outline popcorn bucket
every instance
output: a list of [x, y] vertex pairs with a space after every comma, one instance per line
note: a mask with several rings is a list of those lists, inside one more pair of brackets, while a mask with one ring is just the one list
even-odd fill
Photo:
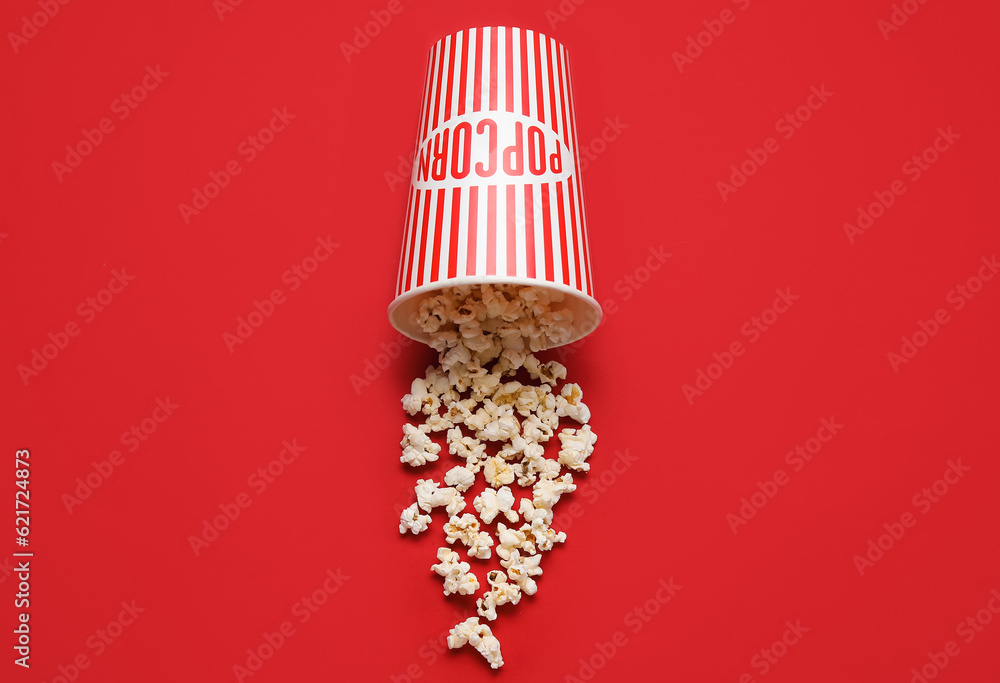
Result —
[[412, 320], [412, 315], [427, 294], [450, 286], [486, 284], [534, 285], [562, 292], [574, 315], [574, 330], [567, 344], [595, 330], [603, 312], [594, 297], [584, 203], [580, 178], [574, 103], [567, 50], [558, 42], [535, 31], [506, 27], [488, 27], [460, 31], [438, 41], [430, 50], [406, 212], [404, 236], [395, 296], [387, 311], [392, 325], [408, 337], [427, 343], [429, 337]]

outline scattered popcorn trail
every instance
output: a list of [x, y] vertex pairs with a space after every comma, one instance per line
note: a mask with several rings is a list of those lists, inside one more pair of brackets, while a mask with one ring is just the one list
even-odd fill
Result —
[[[449, 520], [442, 526], [449, 546], [460, 540], [469, 558], [490, 559], [495, 546], [502, 568], [487, 573], [489, 588], [476, 602], [478, 614], [491, 622], [497, 619], [496, 608], [536, 593], [541, 553], [566, 540], [566, 533], [552, 530], [553, 508], [563, 495], [576, 489], [571, 471], [588, 473], [597, 436], [589, 427], [590, 413], [578, 384], [565, 383], [558, 395], [553, 392], [558, 381], [567, 379], [567, 369], [555, 360], [543, 364], [533, 354], [572, 339], [573, 315], [560, 292], [529, 286], [485, 285], [448, 288], [423, 300], [413, 321], [430, 336], [430, 345], [439, 353], [439, 366], [428, 366], [424, 378], [415, 378], [401, 405], [410, 416], [424, 415], [422, 425], [403, 424], [400, 461], [416, 468], [438, 460], [441, 448], [429, 434], [444, 431], [449, 454], [465, 461], [444, 474], [444, 487], [432, 479], [418, 479], [414, 489], [416, 501], [401, 513], [399, 533], [420, 534], [430, 526], [432, 509], [443, 506]], [[452, 650], [468, 643], [477, 649], [495, 670], [503, 665], [499, 642], [488, 626], [473, 617], [452, 627], [447, 643]], [[451, 547], [439, 547], [432, 570], [444, 578], [444, 594], [472, 595], [481, 587], [477, 578]], [[468, 506], [463, 494], [472, 487], [480, 471], [488, 487], [472, 501], [479, 518], [470, 513], [460, 514]], [[543, 444], [557, 434], [561, 445], [557, 460], [545, 457]], [[497, 522], [497, 540], [480, 527], [480, 520], [488, 525], [501, 516], [519, 529]], [[516, 499], [510, 485], [531, 489], [530, 498]], [[512, 379], [522, 367], [535, 384], [523, 384]], [[557, 430], [563, 416], [578, 422], [582, 427]]]

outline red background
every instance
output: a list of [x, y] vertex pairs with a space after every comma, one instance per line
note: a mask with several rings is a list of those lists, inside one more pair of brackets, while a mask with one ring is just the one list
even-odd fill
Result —
[[[997, 480], [998, 280], [987, 281], [959, 312], [947, 297], [997, 251], [996, 3], [927, 1], [885, 38], [878, 24], [894, 14], [892, 2], [627, 4], [590, 0], [551, 26], [558, 4], [409, 3], [349, 62], [339, 46], [387, 5], [245, 2], [220, 16], [209, 0], [152, 6], [127, 2], [68, 2], [23, 45], [2, 47], [3, 178], [0, 277], [3, 292], [2, 448], [11, 461], [17, 448], [31, 448], [31, 672], [12, 665], [15, 578], [0, 568], [4, 681], [54, 681], [84, 655], [78, 681], [232, 681], [251, 649], [289, 620], [296, 630], [248, 681], [452, 679], [457, 676], [566, 680], [807, 681], [907, 681], [951, 640], [959, 646], [937, 681], [1000, 681], [1000, 622], [986, 607], [1000, 583]], [[572, 53], [581, 145], [592, 150], [610, 118], [628, 126], [584, 170], [596, 287], [607, 323], [566, 358], [571, 380], [581, 383], [600, 439], [585, 486], [555, 509], [570, 539], [545, 557], [538, 595], [502, 609], [495, 626], [508, 664], [494, 675], [471, 649], [439, 656], [432, 647], [470, 598], [443, 597], [429, 566], [442, 539], [440, 510], [430, 532], [415, 538], [397, 535], [398, 506], [410, 504], [415, 472], [398, 463], [402, 395], [434, 354], [412, 344], [386, 364], [398, 338], [384, 317], [395, 280], [406, 192], [386, 178], [412, 149], [427, 50], [434, 40], [457, 29], [494, 23], [540, 29], [562, 40]], [[277, 287], [285, 302], [231, 354], [223, 337]], [[188, 540], [243, 491], [253, 503], [197, 556]], [[843, 225], [899, 178], [906, 189], [866, 232], [849, 240]], [[185, 222], [178, 208], [235, 158], [241, 170], [204, 211]], [[779, 468], [789, 476], [773, 498], [734, 534], [727, 519]], [[724, 201], [716, 185], [771, 136], [780, 148]], [[798, 473], [784, 458], [832, 416], [844, 428]], [[735, 340], [746, 351], [690, 404], [682, 390]], [[771, 304], [779, 287], [800, 297], [754, 344], [740, 329]], [[237, 148], [284, 106], [295, 117], [251, 163]], [[294, 439], [307, 449], [259, 494], [246, 480]], [[116, 449], [124, 459], [87, 499], [67, 513], [65, 496]], [[76, 168], [58, 178], [52, 167], [107, 116], [114, 127]], [[853, 559], [906, 513], [916, 522], [861, 575]], [[305, 624], [292, 614], [297, 602], [322, 587], [327, 569], [349, 578]], [[168, 397], [177, 407], [133, 453], [120, 437]], [[940, 308], [949, 318], [911, 360], [894, 368], [889, 359]], [[902, 167], [949, 127], [960, 136], [916, 181]], [[812, 85], [833, 93], [787, 141], [774, 123], [807, 102]], [[72, 321], [80, 333], [25, 382], [18, 369]], [[295, 291], [282, 274], [311, 255], [319, 237], [340, 245]], [[158, 65], [167, 75], [123, 121], [112, 106]], [[99, 655], [92, 639], [131, 601], [145, 610]], [[958, 459], [970, 469], [933, 504], [913, 501]], [[762, 655], [796, 619], [809, 630], [764, 672]], [[117, 268], [135, 278], [100, 313], [85, 312]], [[680, 71], [672, 56], [707, 27], [724, 30]], [[0, 30], [19, 31], [38, 4], [15, 0], [0, 11]], [[636, 290], [624, 278], [639, 276], [649, 249], [662, 246], [673, 255]], [[991, 621], [967, 643], [955, 627], [984, 608]], [[656, 603], [658, 581], [671, 578], [682, 588], [666, 605]], [[0, 535], [5, 561], [15, 549], [12, 509]], [[628, 616], [649, 600], [656, 613], [647, 623]], [[13, 462], [0, 489], [14, 495]]]

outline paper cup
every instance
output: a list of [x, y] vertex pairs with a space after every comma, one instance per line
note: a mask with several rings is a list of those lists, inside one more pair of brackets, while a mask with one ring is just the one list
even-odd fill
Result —
[[561, 291], [574, 311], [575, 332], [568, 344], [594, 331], [603, 312], [594, 297], [585, 211], [580, 178], [574, 103], [567, 50], [559, 42], [535, 31], [506, 27], [488, 27], [460, 31], [438, 41], [430, 51], [413, 165], [395, 298], [387, 310], [392, 325], [406, 336], [427, 343], [428, 337], [410, 318], [426, 294], [445, 287], [488, 283], [533, 285]]

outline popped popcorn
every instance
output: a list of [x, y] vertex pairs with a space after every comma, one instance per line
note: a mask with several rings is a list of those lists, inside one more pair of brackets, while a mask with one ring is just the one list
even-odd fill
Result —
[[528, 524], [523, 525], [519, 530], [512, 529], [500, 522], [497, 526], [497, 536], [498, 540], [497, 549], [497, 555], [503, 560], [508, 560], [513, 550], [523, 550], [528, 554], [533, 555], [537, 552], [533, 542], [534, 536], [529, 534], [532, 530], [532, 526]]
[[557, 408], [556, 413], [559, 417], [569, 417], [582, 424], [589, 422], [590, 418], [590, 410], [582, 401], [582, 390], [578, 384], [566, 384], [556, 399]]
[[539, 458], [544, 456], [544, 447], [537, 443], [521, 436], [515, 436], [501, 448], [497, 455], [506, 460], [512, 460], [520, 458]]
[[403, 424], [404, 437], [400, 443], [403, 450], [400, 461], [415, 467], [437, 460], [441, 447], [432, 441], [423, 430], [410, 424]]
[[449, 516], [456, 514], [465, 508], [466, 504], [463, 496], [456, 489], [451, 487], [439, 488], [439, 484], [433, 480], [418, 479], [415, 488], [417, 503], [423, 511], [430, 512], [435, 507], [445, 506]]
[[482, 461], [485, 456], [486, 446], [473, 437], [467, 436], [463, 436], [461, 429], [456, 427], [448, 430], [446, 439], [449, 446], [449, 453], [466, 459], [466, 467], [474, 473], [478, 472], [482, 466]]
[[521, 530], [524, 531], [534, 539], [534, 545], [540, 551], [550, 551], [553, 547], [554, 543], [563, 543], [566, 539], [566, 532], [556, 532], [544, 518], [535, 517], [529, 525], [523, 525]]
[[470, 535], [467, 553], [470, 558], [485, 559], [489, 559], [492, 553], [491, 549], [494, 544], [494, 541], [487, 531], [482, 531], [477, 534]]
[[477, 600], [477, 613], [491, 622], [497, 619], [496, 607], [509, 603], [517, 605], [521, 598], [521, 588], [515, 583], [509, 583], [507, 575], [503, 571], [494, 570], [487, 573], [487, 581], [492, 588]]
[[551, 509], [560, 499], [563, 494], [577, 490], [576, 486], [573, 482], [572, 475], [568, 473], [561, 477], [554, 479], [544, 478], [539, 480], [533, 487], [533, 504], [537, 507], [541, 507]]
[[445, 523], [444, 528], [446, 539], [449, 544], [453, 544], [456, 540], [461, 540], [465, 545], [469, 545], [472, 534], [478, 534], [480, 529], [479, 522], [474, 515], [467, 513], [459, 517], [453, 516]]
[[[424, 424], [430, 431], [435, 432], [444, 431], [454, 427], [454, 423], [449, 419], [447, 415], [442, 415], [435, 413], [430, 416], [426, 419]], [[439, 450], [441, 448], [435, 444]]]
[[522, 487], [529, 487], [533, 485], [537, 479], [537, 475], [522, 463], [516, 463], [511, 466], [516, 478], [517, 484]]
[[566, 367], [554, 360], [543, 364], [532, 354], [528, 355], [523, 364], [532, 379], [539, 379], [550, 386], [555, 386], [557, 379], [566, 379], [567, 373]]
[[494, 488], [498, 488], [513, 483], [515, 474], [509, 463], [499, 456], [493, 456], [485, 459], [484, 474], [487, 483]]
[[447, 542], [452, 545], [455, 540], [460, 540], [468, 548], [467, 553], [470, 558], [487, 559], [491, 557], [494, 542], [487, 531], [480, 531], [479, 522], [473, 515], [467, 513], [460, 518], [453, 515], [444, 527]]
[[455, 425], [463, 423], [466, 419], [472, 415], [472, 410], [477, 406], [477, 401], [471, 398], [467, 398], [446, 403], [447, 409], [445, 416]]
[[473, 379], [471, 385], [471, 396], [477, 403], [482, 401], [488, 396], [492, 394], [500, 383], [501, 373], [490, 373]]
[[463, 595], [473, 594], [480, 586], [478, 580], [474, 574], [470, 572], [470, 565], [466, 562], [460, 562], [459, 554], [446, 547], [440, 547], [437, 552], [437, 557], [440, 562], [431, 566], [431, 570], [444, 578], [444, 596], [456, 593]]
[[447, 472], [445, 476], [445, 483], [460, 492], [464, 493], [474, 484], [475, 478], [475, 473], [463, 466], [456, 466]]
[[562, 447], [559, 453], [558, 462], [571, 470], [586, 472], [590, 470], [590, 465], [584, 461], [592, 454], [598, 436], [592, 432], [588, 424], [579, 429], [566, 428], [558, 434]]
[[404, 534], [409, 531], [416, 535], [427, 529], [431, 519], [431, 515], [420, 515], [417, 503], [414, 503], [401, 513], [399, 529], [400, 533]]
[[539, 459], [537, 462], [539, 479], [544, 480], [551, 480], [557, 478], [560, 472], [560, 464], [557, 460], [547, 459]]
[[519, 512], [526, 522], [532, 523], [536, 519], [543, 519], [547, 524], [552, 522], [553, 515], [553, 510], [535, 506], [532, 499], [523, 498], [520, 503]]
[[514, 495], [508, 486], [504, 486], [498, 490], [486, 489], [478, 496], [474, 500], [473, 504], [483, 522], [490, 523], [501, 513], [511, 522], [518, 522], [518, 514], [512, 509], [515, 501]]
[[507, 569], [507, 573], [511, 580], [515, 582], [526, 595], [534, 595], [537, 590], [537, 585], [532, 577], [543, 573], [539, 565], [542, 556], [537, 554], [522, 557], [518, 550], [512, 550], [507, 560], [501, 560], [501, 565]]
[[427, 381], [423, 379], [418, 378], [413, 380], [411, 387], [411, 392], [405, 395], [402, 400], [403, 406], [407, 413], [413, 416], [421, 412], [427, 415], [433, 414], [437, 412], [440, 406], [440, 402], [439, 395], [431, 394]]
[[445, 505], [446, 513], [450, 516], [455, 515], [462, 511], [466, 506], [466, 502], [463, 496], [456, 489], [448, 487], [450, 488], [442, 489], [442, 491], [450, 491], [450, 499]]
[[477, 438], [492, 441], [505, 441], [510, 439], [519, 433], [520, 429], [520, 425], [517, 419], [513, 414], [513, 409], [512, 405], [505, 405], [501, 406], [496, 406], [491, 415], [491, 420], [483, 426], [481, 430], [477, 433]]
[[490, 664], [491, 668], [496, 669], [503, 665], [503, 660], [500, 649], [500, 643], [493, 634], [489, 626], [484, 624], [479, 624], [479, 617], [472, 617], [452, 628], [448, 637], [447, 642], [450, 649], [456, 649], [468, 643], [477, 649]]
[[[525, 439], [535, 443], [543, 443], [549, 440], [554, 432], [554, 428], [546, 422], [536, 413], [527, 417], [521, 424], [522, 435]], [[548, 398], [552, 398], [550, 394]]]
[[[520, 367], [526, 359], [525, 351], [535, 352], [567, 342], [573, 333], [573, 312], [565, 302], [565, 295], [558, 291], [534, 287], [483, 284], [479, 286], [451, 287], [425, 298], [414, 315], [414, 324], [431, 336], [430, 345], [440, 352], [441, 367], [447, 372], [455, 365], [473, 359], [483, 363], [498, 359], [504, 351], [512, 351], [505, 359], [512, 367]], [[451, 349], [465, 347], [469, 353], [467, 357], [464, 352], [448, 353]]]

